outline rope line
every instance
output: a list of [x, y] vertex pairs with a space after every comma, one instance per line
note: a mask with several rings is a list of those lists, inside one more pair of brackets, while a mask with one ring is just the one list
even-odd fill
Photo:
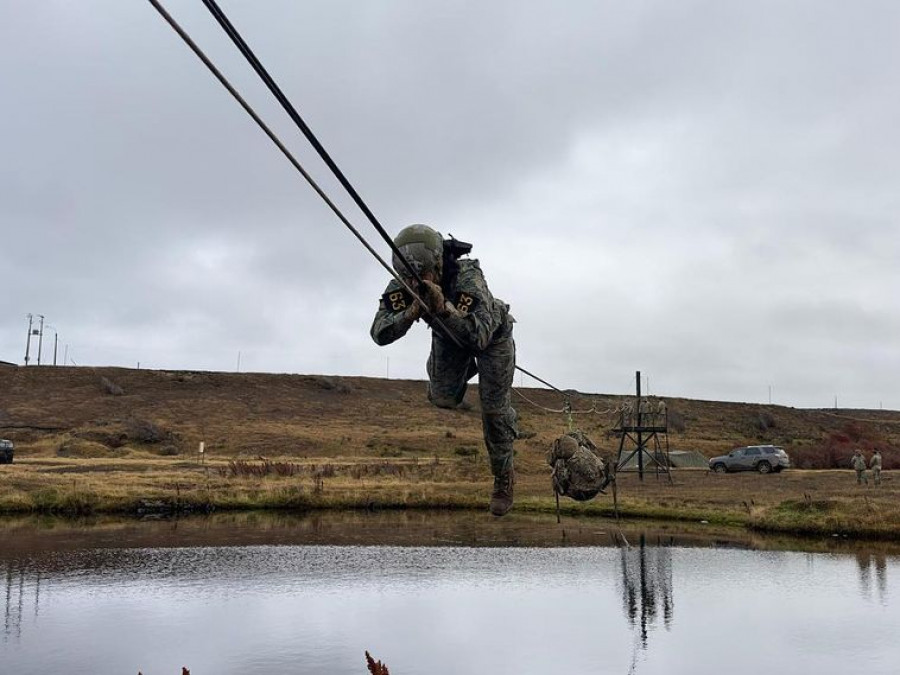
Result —
[[202, 0], [205, 6], [249, 63], [320, 156], [338, 180], [389, 246], [394, 254], [399, 258], [415, 280], [421, 285], [422, 279], [403, 255], [364, 201], [306, 123], [246, 42], [218, 5], [214, 0]]
[[433, 314], [419, 295], [371, 246], [281, 141], [278, 136], [274, 133], [186, 32], [162, 6], [158, 0], [148, 0], [151, 4], [188, 46], [276, 146], [338, 218], [367, 250], [395, 280], [403, 286], [422, 307], [423, 311], [430, 316], [443, 333], [459, 347], [464, 348], [459, 340], [438, 317]]
[[586, 410], [575, 410], [567, 409], [565, 406], [559, 409], [550, 408], [539, 404], [522, 393], [521, 389], [513, 388], [514, 393], [531, 405], [546, 412], [560, 414], [564, 413], [576, 415], [583, 414], [595, 414], [603, 416], [620, 413], [623, 409], [619, 407], [609, 408], [602, 410], [598, 410], [595, 405]]
[[[257, 124], [338, 218], [367, 250], [395, 280], [403, 286], [422, 307], [424, 312], [433, 318], [432, 326], [437, 325], [441, 333], [459, 347], [464, 348], [460, 340], [439, 317], [435, 316], [416, 292], [392, 267], [388, 265], [344, 215], [322, 189], [254, 110], [230, 83], [188, 34], [165, 9], [158, 0], [147, 0]], [[302, 132], [369, 220], [421, 287], [422, 280], [365, 203], [287, 98], [214, 0], [203, 0], [204, 4], [226, 33]], [[516, 364], [515, 368], [559, 393], [565, 395], [564, 391]]]
[[565, 407], [558, 409], [554, 409], [543, 406], [537, 403], [526, 396], [522, 392], [515, 388], [513, 388], [513, 391], [524, 400], [533, 406], [544, 411], [552, 413], [566, 413], [567, 411]]

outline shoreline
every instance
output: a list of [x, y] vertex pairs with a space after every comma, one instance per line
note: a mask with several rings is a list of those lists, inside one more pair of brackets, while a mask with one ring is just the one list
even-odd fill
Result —
[[[0, 515], [50, 515], [68, 518], [103, 515], [137, 517], [261, 511], [296, 513], [374, 511], [445, 511], [486, 512], [490, 483], [484, 467], [463, 459], [406, 463], [340, 458], [333, 461], [298, 462], [296, 457], [246, 464], [259, 469], [259, 475], [228, 475], [231, 463], [222, 461], [199, 464], [178, 458], [114, 459], [79, 459], [28, 457], [0, 469]], [[618, 512], [623, 520], [705, 524], [750, 532], [808, 538], [844, 538], [875, 541], [900, 541], [900, 500], [889, 474], [881, 488], [855, 486], [848, 471], [788, 471], [776, 476], [734, 474], [719, 476], [700, 470], [680, 470], [671, 483], [651, 477], [641, 483], [634, 474], [619, 475]], [[544, 471], [518, 474], [514, 514], [556, 515], [556, 504]], [[607, 523], [616, 517], [612, 495], [600, 496], [582, 504], [563, 498], [560, 502], [560, 516], [598, 518]], [[295, 467], [296, 475], [280, 476], [261, 470], [276, 465]]]

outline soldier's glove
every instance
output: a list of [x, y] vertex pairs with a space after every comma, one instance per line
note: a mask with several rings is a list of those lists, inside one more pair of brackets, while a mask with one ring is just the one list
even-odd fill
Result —
[[422, 307], [421, 302], [415, 301], [405, 310], [404, 315], [405, 319], [411, 322], [418, 320], [421, 316], [422, 312]]
[[425, 279], [420, 287], [420, 294], [428, 309], [434, 316], [442, 316], [446, 315], [446, 302], [440, 286]]

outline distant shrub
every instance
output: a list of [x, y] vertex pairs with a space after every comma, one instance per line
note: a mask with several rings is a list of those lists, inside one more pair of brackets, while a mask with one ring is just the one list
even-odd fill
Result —
[[173, 438], [173, 434], [160, 428], [159, 426], [152, 422], [136, 418], [132, 418], [128, 420], [126, 434], [129, 439], [140, 443], [153, 444], [169, 441]]
[[56, 451], [57, 456], [62, 457], [80, 458], [84, 459], [109, 457], [116, 456], [116, 453], [106, 446], [100, 443], [79, 438], [67, 438], [60, 443]]
[[100, 376], [100, 383], [101, 389], [105, 394], [115, 396], [121, 396], [125, 394], [124, 389], [104, 376]]
[[286, 476], [292, 476], [301, 474], [305, 468], [301, 465], [289, 462], [274, 462], [267, 460], [260, 462], [252, 462], [240, 460], [231, 461], [225, 466], [219, 468], [219, 474], [224, 477], [260, 477], [269, 475]]
[[102, 444], [110, 448], [117, 448], [121, 447], [127, 442], [128, 438], [127, 434], [100, 430], [96, 429], [89, 429], [87, 430], [80, 430], [75, 432], [75, 436], [80, 439], [94, 442]]
[[473, 457], [477, 456], [478, 452], [478, 448], [474, 446], [458, 446], [452, 451], [455, 455], [463, 457]]
[[888, 469], [900, 468], [900, 448], [889, 443], [884, 438], [866, 430], [856, 423], [852, 422], [837, 431], [832, 432], [819, 441], [807, 445], [790, 447], [789, 452], [793, 466], [803, 469], [826, 469], [849, 468], [851, 458], [857, 448], [862, 450], [867, 460], [871, 458], [872, 453], [876, 447], [881, 451], [883, 468]]
[[159, 448], [158, 454], [162, 456], [177, 456], [180, 452], [178, 447], [171, 444], [167, 444]]
[[777, 423], [775, 417], [767, 411], [761, 411], [758, 415], [756, 421], [756, 425], [760, 432], [764, 432], [777, 427]]
[[338, 378], [326, 376], [314, 376], [308, 379], [312, 383], [322, 389], [330, 391], [334, 391], [338, 393], [345, 394], [352, 392], [352, 388], [346, 383]]
[[668, 430], [680, 433], [684, 433], [686, 429], [686, 421], [684, 416], [676, 410], [669, 408], [668, 411], [667, 418]]

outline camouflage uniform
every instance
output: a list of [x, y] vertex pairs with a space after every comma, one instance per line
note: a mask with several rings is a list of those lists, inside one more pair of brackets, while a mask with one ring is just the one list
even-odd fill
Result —
[[[437, 328], [433, 331], [431, 352], [427, 360], [428, 399], [440, 408], [455, 408], [463, 401], [469, 379], [478, 374], [484, 438], [495, 478], [510, 472], [512, 466], [513, 442], [517, 436], [516, 412], [511, 405], [510, 393], [515, 370], [515, 346], [512, 333], [514, 320], [509, 313], [509, 306], [491, 295], [477, 260], [464, 259], [446, 264], [440, 286], [445, 298], [456, 309], [440, 320], [463, 346], [459, 347]], [[396, 280], [391, 280], [383, 296], [370, 331], [373, 339], [379, 345], [389, 344], [405, 335], [416, 319], [410, 319], [407, 310], [414, 301]]]
[[873, 481], [876, 486], [881, 484], [881, 480], [882, 460], [880, 452], [876, 450], [871, 458], [869, 466], [872, 471]]
[[856, 472], [857, 484], [861, 484], [864, 482], [868, 482], [865, 475], [866, 465], [866, 461], [860, 450], [857, 450], [851, 459], [851, 466]]
[[552, 468], [552, 480], [554, 489], [557, 494], [567, 496], [578, 501], [585, 501], [591, 499], [603, 490], [609, 483], [611, 478], [593, 443], [581, 432], [571, 432], [556, 439], [547, 456], [548, 463]]

